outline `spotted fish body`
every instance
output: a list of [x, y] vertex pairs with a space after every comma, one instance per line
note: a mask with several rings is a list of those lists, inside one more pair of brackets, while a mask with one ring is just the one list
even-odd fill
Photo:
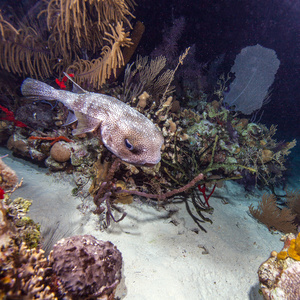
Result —
[[162, 134], [150, 120], [130, 106], [113, 97], [101, 94], [89, 92], [78, 94], [62, 90], [58, 90], [40, 81], [28, 78], [23, 83], [20, 90], [24, 96], [38, 100], [58, 100], [75, 113], [78, 123], [77, 128], [71, 132], [75, 135], [90, 132], [99, 132], [104, 145], [114, 154], [126, 162], [137, 165], [153, 165], [158, 163], [161, 158], [161, 148], [164, 141]]

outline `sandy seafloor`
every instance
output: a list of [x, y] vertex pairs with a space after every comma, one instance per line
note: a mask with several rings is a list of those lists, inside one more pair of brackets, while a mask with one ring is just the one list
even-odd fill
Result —
[[[168, 207], [158, 209], [144, 202], [138, 200], [124, 207], [128, 215], [121, 223], [115, 223], [107, 230], [99, 230], [99, 217], [89, 212], [93, 207], [92, 201], [85, 201], [90, 207], [84, 214], [77, 208], [83, 201], [78, 197], [71, 196], [71, 191], [74, 187], [70, 176], [69, 181], [64, 177], [46, 175], [47, 169], [40, 168], [10, 154], [3, 161], [16, 171], [19, 178], [24, 178], [23, 186], [14, 193], [12, 198], [19, 196], [34, 200], [28, 215], [41, 224], [41, 229], [47, 247], [63, 237], [79, 234], [90, 234], [99, 239], [112, 241], [123, 254], [123, 281], [119, 287], [118, 294], [122, 299], [135, 300], [197, 300], [264, 299], [259, 293], [257, 269], [269, 256], [272, 250], [280, 251], [283, 245], [280, 233], [271, 233], [264, 225], [260, 224], [249, 215], [248, 206], [253, 202], [255, 206], [263, 193], [257, 190], [250, 194], [245, 193], [244, 188], [235, 183], [229, 182], [222, 189], [217, 189], [210, 201], [215, 213], [209, 216], [214, 224], [202, 223], [207, 232], [193, 232], [197, 227], [187, 212], [183, 203], [169, 205]], [[9, 152], [5, 148], [0, 148], [0, 156]], [[168, 210], [178, 210], [170, 218]], [[229, 203], [224, 205], [222, 199]], [[207, 255], [203, 247], [208, 251]]]

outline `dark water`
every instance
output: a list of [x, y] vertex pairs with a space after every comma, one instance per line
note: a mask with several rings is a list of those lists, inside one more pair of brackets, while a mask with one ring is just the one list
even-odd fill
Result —
[[290, 164], [291, 172], [298, 177], [300, 147], [299, 143], [300, 133], [300, 86], [299, 82], [300, 76], [300, 1], [276, 0], [261, 1], [257, 0], [232, 0], [224, 1], [216, 0], [190, 1], [186, 2], [170, 0], [163, 1], [157, 0], [151, 1], [151, 5], [145, 0], [139, 2], [136, 14], [137, 18], [142, 20], [146, 27], [145, 37], [143, 45], [139, 50], [143, 53], [150, 52], [161, 43], [165, 31], [160, 29], [172, 25], [177, 18], [181, 17], [185, 18], [185, 26], [178, 44], [178, 52], [183, 51], [188, 45], [196, 44], [196, 57], [199, 62], [212, 62], [218, 57], [224, 55], [223, 71], [229, 71], [236, 55], [246, 46], [259, 44], [265, 47], [275, 50], [281, 64], [272, 87], [271, 100], [263, 109], [263, 115], [260, 121], [266, 125], [277, 124], [277, 140], [285, 140], [298, 139], [298, 145], [292, 150]]
[[147, 1], [140, 1], [136, 11], [137, 18], [142, 20], [146, 27], [144, 52], [150, 51], [161, 42], [164, 32], [158, 28], [171, 25], [174, 20], [179, 17], [184, 17], [186, 21], [184, 30], [178, 45], [180, 51], [192, 44], [196, 44], [196, 57], [201, 62], [208, 62], [213, 60], [218, 56], [225, 54], [224, 68], [229, 67], [236, 54], [244, 47], [258, 43], [263, 46], [275, 50], [281, 63], [273, 86], [272, 101], [265, 109], [263, 121], [270, 123], [275, 123], [279, 125], [279, 129], [290, 135], [300, 135], [300, 128], [297, 123], [300, 116], [300, 88], [299, 84], [300, 70], [300, 22], [299, 18], [300, 8], [300, 1], [282, 1], [278, 0], [254, 1], [245, 0], [239, 1], [212, 1], [208, 0], [200, 1], [190, 1], [184, 5], [182, 1], [161, 1], [155, 0], [147, 5]]

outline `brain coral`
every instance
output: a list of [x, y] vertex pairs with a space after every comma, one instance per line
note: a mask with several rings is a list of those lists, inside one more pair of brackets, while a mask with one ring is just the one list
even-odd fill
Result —
[[119, 250], [109, 241], [103, 242], [90, 235], [84, 235], [80, 236], [74, 236], [60, 240], [54, 247], [50, 256], [53, 263], [53, 270], [66, 292], [75, 299], [87, 298], [91, 299], [102, 297], [105, 299], [113, 299], [115, 290], [121, 279], [122, 256]]
[[69, 160], [71, 155], [71, 152], [69, 148], [68, 144], [67, 144], [63, 142], [56, 142], [52, 147], [50, 151], [50, 154], [53, 159], [58, 162], [65, 162]]

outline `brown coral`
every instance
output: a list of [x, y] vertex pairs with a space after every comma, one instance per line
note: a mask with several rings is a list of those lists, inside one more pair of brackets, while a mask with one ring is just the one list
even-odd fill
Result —
[[294, 222], [295, 216], [290, 209], [287, 208], [279, 209], [276, 204], [276, 197], [272, 194], [270, 195], [264, 194], [260, 203], [259, 204], [257, 209], [254, 209], [254, 206], [252, 204], [249, 206], [249, 210], [253, 217], [254, 217], [258, 220], [263, 223], [267, 226], [269, 230], [278, 230], [285, 233], [296, 232], [297, 230], [296, 224]]
[[292, 210], [293, 214], [296, 214], [296, 221], [299, 225], [300, 223], [300, 190], [295, 190], [293, 191], [287, 191], [287, 202], [288, 207]]

